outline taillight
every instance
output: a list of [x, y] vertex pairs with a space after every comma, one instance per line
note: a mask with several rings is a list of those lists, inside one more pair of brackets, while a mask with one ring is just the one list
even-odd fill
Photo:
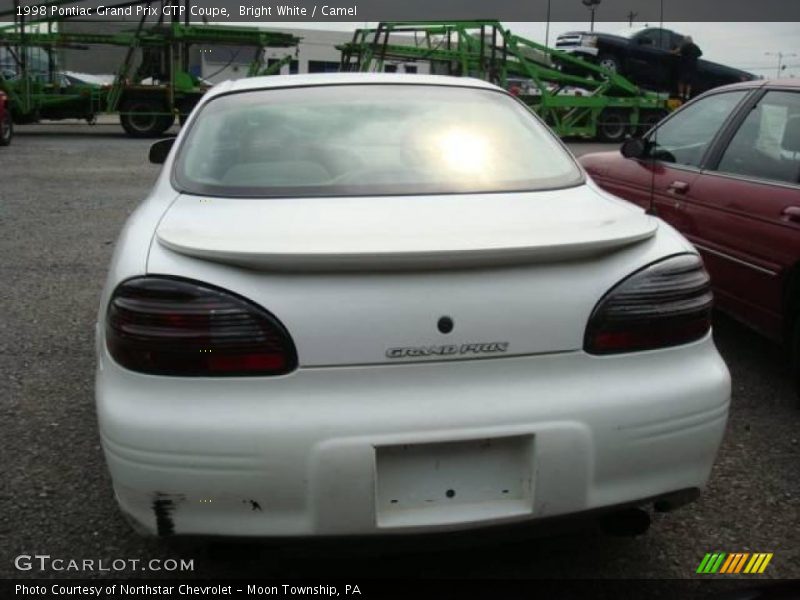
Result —
[[711, 328], [712, 295], [709, 277], [699, 257], [691, 253], [671, 257], [652, 264], [628, 277], [609, 291], [596, 307], [587, 326], [584, 346], [586, 351], [593, 354], [609, 354], [654, 349], [684, 344], [702, 338]]
[[120, 284], [114, 292], [109, 304], [106, 319], [106, 341], [110, 354], [120, 365], [135, 371], [160, 375], [215, 376], [280, 375], [292, 371], [298, 362], [291, 336], [276, 318], [260, 307], [229, 292], [198, 282], [159, 276], [131, 278]]

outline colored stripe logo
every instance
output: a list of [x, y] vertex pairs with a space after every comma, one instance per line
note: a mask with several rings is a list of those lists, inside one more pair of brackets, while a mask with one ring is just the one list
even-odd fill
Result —
[[767, 566], [773, 557], [773, 553], [732, 553], [717, 552], [713, 553], [707, 553], [696, 570], [697, 574], [763, 574]]

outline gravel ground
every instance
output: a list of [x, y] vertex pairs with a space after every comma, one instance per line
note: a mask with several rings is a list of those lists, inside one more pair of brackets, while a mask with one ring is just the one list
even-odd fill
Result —
[[[656, 516], [649, 534], [636, 538], [612, 538], [590, 531], [531, 541], [485, 542], [476, 546], [373, 555], [341, 543], [308, 552], [250, 544], [219, 546], [188, 542], [167, 546], [135, 536], [117, 511], [99, 445], [93, 403], [93, 326], [99, 294], [116, 237], [127, 215], [148, 190], [158, 171], [145, 160], [148, 142], [126, 139], [116, 126], [46, 125], [20, 127], [12, 147], [0, 149], [0, 273], [3, 282], [0, 288], [0, 421], [0, 465], [5, 483], [0, 490], [0, 577], [77, 575], [73, 573], [18, 573], [11, 562], [19, 554], [48, 554], [54, 557], [94, 559], [180, 557], [194, 559], [194, 576], [408, 576], [513, 578], [544, 577], [601, 578], [690, 578], [705, 552], [717, 550], [775, 552], [767, 577], [800, 579], [800, 412], [795, 406], [789, 371], [779, 349], [728, 319], [719, 317], [714, 334], [734, 377], [733, 407], [728, 431], [708, 489], [699, 501], [672, 514]], [[598, 145], [572, 145], [576, 152], [599, 149]], [[146, 576], [157, 574], [133, 572], [119, 575]]]

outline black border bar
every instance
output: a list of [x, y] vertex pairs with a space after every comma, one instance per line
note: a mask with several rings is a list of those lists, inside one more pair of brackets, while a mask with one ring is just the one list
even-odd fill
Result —
[[[542, 22], [548, 19], [555, 22], [583, 22], [589, 20], [591, 8], [597, 22], [627, 22], [634, 14], [636, 23], [682, 22], [797, 22], [800, 38], [800, 2], [793, 0], [601, 0], [591, 7], [578, 0], [404, 0], [194, 0], [193, 5], [205, 12], [209, 9], [225, 9], [225, 13], [212, 20], [219, 22], [278, 22], [293, 21], [326, 22], [421, 21], [485, 20]], [[89, 17], [108, 21], [127, 20], [128, 17], [97, 17], [97, 7], [118, 4], [120, 0], [56, 0], [63, 7], [80, 6], [93, 9]], [[242, 8], [271, 8], [269, 15], [262, 10], [257, 17], [243, 13]], [[0, 0], [0, 14], [14, 8], [14, 0]], [[325, 15], [322, 7], [341, 9], [354, 9], [343, 14]], [[43, 4], [49, 0], [18, 0], [22, 6]], [[282, 11], [280, 15], [277, 7], [286, 7], [299, 10]], [[190, 20], [200, 22], [201, 16], [190, 16]], [[152, 6], [160, 6], [160, 0], [153, 0]]]

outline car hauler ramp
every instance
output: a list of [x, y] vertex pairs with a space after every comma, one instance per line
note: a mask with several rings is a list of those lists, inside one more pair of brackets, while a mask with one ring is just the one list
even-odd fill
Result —
[[376, 29], [357, 29], [350, 43], [337, 47], [341, 52], [341, 70], [346, 71], [383, 71], [388, 61], [424, 61], [430, 64], [432, 73], [478, 77], [505, 87], [516, 81], [527, 83], [529, 89], [519, 96], [562, 137], [577, 136], [619, 142], [627, 136], [655, 124], [668, 110], [668, 97], [642, 90], [623, 76], [588, 62], [514, 34], [496, 21], [459, 21], [455, 22], [381, 22]]
[[[9, 95], [12, 115], [16, 123], [30, 123], [45, 119], [85, 119], [90, 122], [100, 113], [119, 113], [122, 126], [132, 137], [149, 137], [161, 135], [173, 124], [176, 115], [182, 122], [209, 86], [189, 73], [189, 51], [192, 45], [253, 47], [253, 57], [247, 76], [269, 74], [278, 70], [286, 60], [266, 68], [263, 49], [278, 47], [295, 53], [300, 39], [290, 34], [243, 27], [191, 24], [188, 19], [191, 0], [164, 0], [160, 1], [134, 0], [124, 5], [183, 5], [185, 20], [174, 18], [165, 23], [163, 15], [156, 21], [148, 21], [144, 14], [135, 29], [113, 33], [80, 33], [67, 31], [61, 25], [66, 18], [19, 17], [15, 11], [0, 12], [0, 19], [14, 15], [14, 22], [0, 28], [0, 43], [15, 60], [14, 75], [0, 73], [0, 88]], [[113, 84], [106, 86], [68, 83], [57, 69], [56, 51], [63, 48], [86, 49], [98, 46], [114, 46], [128, 48], [124, 58], [117, 67]], [[34, 47], [47, 53], [48, 63], [46, 74], [34, 69], [27, 58]], [[58, 0], [35, 5], [46, 8], [85, 4], [84, 0]]]

